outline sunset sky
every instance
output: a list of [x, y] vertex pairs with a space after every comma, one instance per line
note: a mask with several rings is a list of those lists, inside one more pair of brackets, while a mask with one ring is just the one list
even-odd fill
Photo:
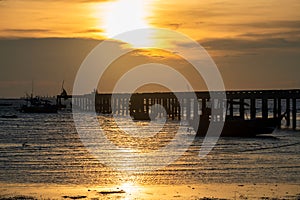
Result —
[[[61, 83], [64, 79], [66, 89], [71, 92], [74, 79], [82, 61], [93, 48], [103, 40], [123, 32], [139, 28], [167, 28], [187, 35], [204, 47], [215, 61], [223, 77], [226, 89], [267, 89], [300, 88], [300, 0], [256, 0], [250, 1], [228, 0], [192, 0], [188, 1], [176, 0], [75, 0], [71, 1], [59, 0], [0, 0], [0, 97], [19, 97], [31, 91], [31, 83], [34, 79], [35, 93], [42, 95], [54, 95], [60, 92]], [[165, 54], [153, 57], [153, 52], [148, 54], [144, 52], [138, 56], [145, 60], [152, 60], [172, 65], [177, 62], [177, 58]], [[136, 64], [140, 61], [134, 61], [132, 57], [126, 61], [120, 62], [114, 67], [113, 71], [123, 71], [127, 66]], [[181, 70], [188, 76], [191, 71], [189, 66], [183, 64]], [[204, 85], [200, 84], [195, 89], [205, 89]], [[157, 44], [159, 48], [164, 48], [163, 44]], [[113, 87], [108, 84], [104, 88]]]

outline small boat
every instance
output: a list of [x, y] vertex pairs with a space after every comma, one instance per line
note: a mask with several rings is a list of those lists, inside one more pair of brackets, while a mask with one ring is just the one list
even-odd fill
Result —
[[32, 96], [31, 98], [24, 99], [27, 103], [21, 106], [22, 107], [18, 110], [21, 112], [26, 113], [57, 113], [57, 112], [59, 108], [57, 105], [53, 105], [49, 100], [42, 99], [38, 97], [33, 98]]
[[[271, 134], [276, 128], [280, 122], [283, 116], [270, 118], [262, 118], [260, 117], [252, 119], [245, 119], [241, 116], [232, 116], [226, 115], [223, 128], [221, 132], [221, 137], [253, 137], [262, 134]], [[211, 108], [206, 108], [203, 112], [198, 122], [194, 121], [190, 121], [190, 124], [194, 129], [197, 133], [196, 136], [206, 136], [210, 123], [212, 126], [214, 122], [216, 124], [219, 124], [223, 122], [211, 120]], [[230, 105], [233, 105], [232, 101]], [[245, 104], [240, 106], [247, 105]]]
[[57, 105], [52, 104], [48, 99], [43, 99], [37, 96], [36, 97], [32, 97], [34, 96], [33, 89], [33, 80], [32, 83], [32, 91], [30, 97], [27, 93], [27, 98], [23, 99], [26, 101], [26, 104], [22, 105], [18, 110], [21, 112], [26, 113], [57, 113], [59, 109], [59, 106]]

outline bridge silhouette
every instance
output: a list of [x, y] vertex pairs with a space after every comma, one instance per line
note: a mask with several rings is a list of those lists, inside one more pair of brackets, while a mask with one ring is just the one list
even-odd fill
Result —
[[[102, 114], [113, 114], [123, 116], [127, 116], [137, 111], [143, 113], [154, 113], [159, 117], [166, 117], [173, 120], [193, 120], [196, 115], [200, 115], [209, 106], [213, 106], [217, 120], [223, 120], [224, 116], [224, 109], [227, 109], [227, 115], [232, 116], [239, 116], [243, 118], [248, 117], [253, 119], [259, 116], [263, 118], [278, 117], [284, 113], [287, 127], [291, 127], [295, 130], [297, 127], [297, 103], [300, 107], [300, 89], [294, 89], [290, 90], [253, 90], [233, 91], [217, 92], [219, 91], [207, 92], [181, 92], [175, 93], [169, 92], [147, 93], [139, 93], [129, 94], [125, 93], [113, 94], [104, 94], [95, 92], [90, 94], [80, 95], [69, 95], [65, 94], [57, 95], [57, 104], [62, 104], [65, 99], [72, 98], [72, 104], [73, 108], [82, 111], [95, 111]], [[222, 98], [226, 95], [226, 99]], [[212, 100], [211, 96], [215, 97]], [[249, 110], [249, 115], [246, 111]], [[280, 129], [280, 124], [277, 125]]]

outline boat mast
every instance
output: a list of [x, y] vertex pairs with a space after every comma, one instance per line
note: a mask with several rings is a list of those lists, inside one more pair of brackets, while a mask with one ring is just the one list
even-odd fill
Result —
[[31, 93], [31, 98], [33, 98], [34, 86], [34, 81], [32, 79], [32, 86], [31, 90], [32, 88]]
[[61, 92], [65, 91], [64, 90], [64, 79], [62, 82]]

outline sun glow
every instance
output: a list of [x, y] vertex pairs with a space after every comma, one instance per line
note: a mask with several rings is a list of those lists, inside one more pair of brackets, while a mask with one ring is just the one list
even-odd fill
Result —
[[104, 15], [103, 27], [107, 36], [112, 37], [116, 35], [130, 30], [142, 28], [149, 28], [150, 26], [147, 21], [146, 17], [150, 14], [147, 9], [147, 1], [135, 0], [120, 0], [107, 3], [105, 8]]
[[[119, 34], [129, 31], [137, 29], [147, 28], [151, 28], [151, 25], [149, 23], [148, 18], [150, 15], [150, 10], [151, 6], [150, 4], [152, 0], [119, 0], [115, 1], [111, 1], [104, 3], [100, 4], [95, 15], [99, 19], [99, 23], [97, 26], [102, 30], [105, 37], [109, 38], [113, 38]], [[142, 36], [139, 35], [139, 42], [129, 41], [123, 41], [130, 44], [135, 47], [143, 45], [141, 44], [141, 40], [143, 44], [151, 44], [151, 34], [148, 33]]]

